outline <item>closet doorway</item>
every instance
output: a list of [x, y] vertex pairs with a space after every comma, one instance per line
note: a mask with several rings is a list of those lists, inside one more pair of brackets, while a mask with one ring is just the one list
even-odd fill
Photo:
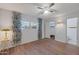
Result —
[[77, 36], [78, 38], [77, 32], [77, 28], [78, 18], [70, 18], [68, 19], [67, 20], [67, 43], [77, 45]]

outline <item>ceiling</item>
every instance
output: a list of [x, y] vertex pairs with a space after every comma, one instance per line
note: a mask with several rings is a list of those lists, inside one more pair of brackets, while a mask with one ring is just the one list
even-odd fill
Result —
[[[10, 10], [11, 11], [15, 11], [23, 13], [27, 15], [34, 16], [39, 16], [38, 11], [36, 7], [36, 6], [40, 5], [41, 6], [45, 4], [46, 3], [42, 4], [44, 3], [0, 3], [0, 8]], [[46, 15], [50, 17], [52, 16], [56, 16], [59, 15], [73, 12], [79, 10], [79, 3], [55, 3], [55, 4], [52, 8], [56, 10], [56, 11], [57, 12], [53, 13]], [[45, 15], [40, 15], [45, 17], [47, 16]]]

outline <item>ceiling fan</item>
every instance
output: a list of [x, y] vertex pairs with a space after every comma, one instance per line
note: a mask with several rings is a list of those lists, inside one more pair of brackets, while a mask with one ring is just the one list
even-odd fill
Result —
[[53, 3], [47, 3], [49, 4], [44, 4], [40, 6], [35, 7], [39, 10], [40, 15], [41, 14], [52, 13], [56, 11], [56, 10], [52, 8], [55, 4]]

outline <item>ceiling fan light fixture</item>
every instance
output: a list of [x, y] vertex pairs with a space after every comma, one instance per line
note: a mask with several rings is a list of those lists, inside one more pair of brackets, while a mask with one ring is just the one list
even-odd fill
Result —
[[44, 14], [42, 15], [47, 14], [47, 16], [50, 12], [51, 15], [51, 13], [55, 13], [56, 10], [52, 9], [52, 8], [54, 4], [55, 3], [49, 3], [51, 4], [48, 3], [46, 4], [41, 5], [43, 6], [38, 6], [37, 9], [39, 10], [39, 14]]
[[47, 10], [44, 11], [45, 15], [46, 14], [50, 12]]

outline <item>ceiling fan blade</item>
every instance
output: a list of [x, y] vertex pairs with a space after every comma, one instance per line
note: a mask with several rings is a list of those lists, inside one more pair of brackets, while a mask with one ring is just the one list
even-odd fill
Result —
[[56, 10], [55, 9], [51, 9], [48, 11], [52, 12], [56, 12]]
[[39, 9], [43, 9], [43, 8], [38, 6], [37, 8]]
[[55, 4], [53, 3], [52, 3], [48, 6], [51, 7]]

